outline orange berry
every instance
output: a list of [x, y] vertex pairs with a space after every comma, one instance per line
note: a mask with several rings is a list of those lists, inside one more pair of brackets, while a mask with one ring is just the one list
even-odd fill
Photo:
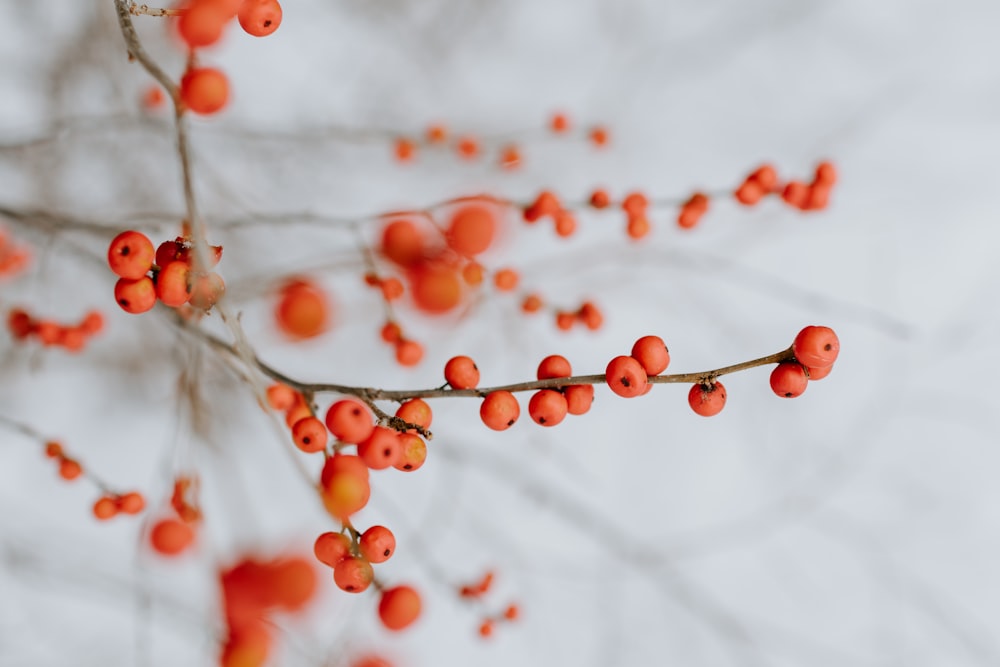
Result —
[[693, 385], [689, 393], [688, 400], [691, 407], [696, 413], [702, 416], [708, 417], [716, 415], [724, 408], [727, 398], [725, 389], [721, 382], [717, 381], [711, 384], [703, 383]]
[[370, 475], [370, 471], [368, 467], [361, 458], [355, 455], [349, 455], [336, 453], [327, 459], [321, 471], [320, 482], [321, 486], [325, 488], [329, 485], [336, 475], [341, 474], [355, 477], [365, 482], [369, 481]]
[[330, 319], [330, 305], [326, 294], [316, 283], [302, 279], [293, 279], [279, 289], [279, 300], [275, 310], [275, 319], [280, 331], [290, 338], [298, 340], [313, 338], [328, 330]]
[[785, 186], [782, 192], [782, 199], [789, 205], [796, 208], [804, 209], [809, 197], [809, 186], [804, 183], [797, 181], [790, 181]]
[[481, 623], [478, 631], [481, 637], [486, 638], [492, 636], [494, 628], [494, 623], [491, 619], [487, 619]]
[[142, 313], [152, 309], [156, 301], [156, 294], [155, 287], [151, 278], [145, 276], [136, 280], [121, 278], [116, 283], [114, 292], [116, 300], [120, 307], [127, 312], [134, 314]]
[[507, 145], [502, 148], [499, 161], [501, 167], [508, 170], [512, 170], [518, 168], [521, 164], [521, 157], [519, 149], [516, 145]]
[[454, 389], [473, 389], [478, 385], [480, 378], [480, 373], [474, 361], [469, 356], [457, 356], [450, 359], [446, 364], [444, 370], [444, 376], [449, 385]]
[[291, 429], [299, 421], [308, 417], [313, 416], [310, 408], [300, 397], [298, 401], [285, 411], [285, 424]]
[[540, 363], [537, 369], [536, 377], [540, 380], [555, 378], [569, 377], [572, 376], [572, 368], [570, 362], [564, 357], [560, 355], [551, 355], [544, 358]]
[[549, 190], [543, 190], [531, 205], [524, 210], [524, 217], [527, 222], [533, 222], [542, 217], [553, 216], [562, 208], [561, 204], [557, 196]]
[[61, 444], [56, 441], [50, 441], [45, 444], [45, 455], [50, 458], [61, 458], [63, 455], [63, 450]]
[[494, 212], [481, 204], [468, 204], [460, 207], [453, 213], [446, 229], [445, 236], [448, 246], [460, 254], [470, 256], [479, 254], [488, 249], [492, 242], [495, 234], [496, 222]]
[[644, 215], [647, 210], [649, 202], [647, 197], [641, 192], [632, 192], [627, 195], [622, 202], [621, 207], [630, 217], [635, 217]]
[[484, 277], [484, 269], [482, 265], [474, 261], [470, 261], [462, 268], [462, 278], [469, 286], [476, 286], [482, 284]]
[[567, 210], [560, 210], [555, 216], [555, 230], [558, 236], [563, 237], [569, 237], [576, 231], [577, 227], [576, 219], [572, 212]]
[[534, 313], [538, 311], [543, 307], [543, 303], [540, 297], [535, 294], [530, 294], [524, 298], [521, 307], [525, 313]]
[[278, 0], [244, 0], [238, 11], [238, 19], [241, 26], [248, 34], [259, 37], [270, 35], [279, 28], [282, 18], [282, 10]]
[[415, 398], [405, 401], [396, 411], [395, 416], [411, 424], [425, 428], [429, 428], [432, 422], [433, 416], [432, 410], [427, 402], [419, 398]]
[[369, 587], [374, 577], [374, 572], [369, 562], [365, 559], [352, 556], [347, 556], [336, 563], [333, 574], [336, 585], [343, 590], [350, 593], [361, 593]]
[[668, 367], [670, 360], [669, 351], [663, 340], [657, 336], [650, 335], [642, 337], [635, 342], [631, 351], [631, 356], [640, 362], [649, 377], [660, 374]]
[[480, 408], [480, 415], [482, 420], [489, 428], [499, 431], [504, 431], [516, 422], [520, 414], [520, 408], [515, 396], [508, 391], [501, 390], [489, 393], [484, 399]]
[[738, 202], [744, 205], [749, 206], [757, 204], [763, 197], [766, 193], [758, 182], [751, 180], [745, 180], [735, 192], [734, 195]]
[[129, 280], [138, 280], [144, 277], [152, 266], [155, 256], [155, 251], [149, 238], [140, 232], [128, 230], [119, 234], [111, 241], [108, 252], [108, 262], [112, 271], [121, 278]]
[[380, 287], [384, 300], [389, 301], [396, 300], [402, 296], [404, 292], [404, 287], [402, 282], [396, 277], [390, 277], [381, 281]]
[[823, 161], [817, 165], [814, 178], [814, 185], [822, 185], [831, 186], [835, 184], [837, 180], [837, 171], [834, 165], [828, 161]]
[[633, 217], [629, 217], [627, 223], [626, 230], [627, 234], [631, 239], [638, 240], [646, 236], [650, 231], [650, 224], [645, 214]]
[[704, 213], [703, 211], [686, 206], [682, 206], [677, 219], [678, 226], [684, 229], [689, 229], [695, 227], [700, 221]]
[[145, 499], [139, 492], [129, 492], [116, 498], [116, 504], [118, 509], [126, 514], [135, 515], [141, 513], [145, 508]]
[[338, 562], [344, 558], [350, 555], [351, 540], [343, 534], [332, 532], [325, 532], [318, 536], [314, 544], [314, 554], [319, 561], [331, 567], [335, 567]]
[[178, 19], [177, 28], [179, 34], [189, 48], [198, 48], [212, 45], [221, 39], [224, 28], [231, 16], [215, 2], [192, 0], [186, 6]]
[[164, 305], [175, 308], [187, 303], [190, 298], [189, 267], [184, 261], [173, 261], [161, 267], [155, 278], [156, 295]]
[[586, 327], [591, 330], [597, 330], [603, 325], [603, 315], [596, 305], [591, 302], [585, 302], [581, 307], [577, 314], [578, 318], [583, 321]]
[[777, 186], [778, 181], [776, 169], [771, 165], [765, 164], [759, 167], [755, 170], [747, 177], [747, 181], [752, 181], [759, 185], [765, 194], [773, 192]]
[[410, 140], [405, 138], [400, 137], [395, 140], [394, 149], [394, 153], [396, 160], [402, 163], [411, 161], [415, 157], [416, 148], [415, 144]]
[[88, 335], [93, 335], [98, 333], [104, 329], [104, 319], [102, 314], [97, 311], [89, 311], [80, 325], [81, 330]]
[[30, 315], [25, 311], [21, 309], [12, 309], [9, 314], [8, 319], [8, 327], [14, 338], [23, 340], [29, 336], [34, 330], [34, 324]]
[[576, 322], [576, 316], [574, 313], [563, 311], [556, 312], [556, 324], [557, 328], [563, 331], [570, 331]]
[[213, 306], [221, 299], [225, 292], [225, 284], [221, 276], [214, 272], [198, 275], [192, 283], [191, 294], [189, 302], [192, 307], [201, 310], [208, 310]]
[[770, 385], [775, 394], [781, 397], [790, 398], [799, 396], [805, 391], [808, 385], [809, 378], [804, 367], [799, 362], [782, 362], [775, 367], [770, 376]]
[[588, 412], [593, 402], [595, 393], [594, 386], [588, 384], [586, 385], [570, 385], [564, 388], [563, 392], [567, 402], [567, 410], [569, 414], [578, 415], [584, 414]]
[[591, 141], [595, 146], [602, 147], [606, 145], [609, 141], [609, 134], [605, 127], [597, 126], [591, 129], [590, 132], [589, 137]]
[[293, 388], [281, 383], [277, 383], [268, 387], [266, 391], [267, 402], [272, 409], [279, 411], [284, 411], [290, 409], [302, 398]]
[[640, 362], [630, 356], [618, 356], [610, 361], [606, 370], [606, 382], [614, 393], [627, 398], [635, 397], [643, 394], [646, 389], [648, 382], [646, 372]]
[[65, 458], [60, 461], [59, 468], [59, 474], [64, 480], [71, 481], [76, 479], [82, 475], [82, 468], [78, 462], [72, 459]]
[[569, 121], [567, 116], [562, 113], [556, 113], [551, 117], [549, 125], [552, 131], [556, 133], [563, 133], [569, 130]]
[[[370, 497], [370, 486], [367, 476], [363, 477], [352, 470], [340, 469], [330, 473], [328, 479], [322, 489], [321, 495], [325, 507], [331, 515], [342, 521], [347, 520], [350, 516], [363, 508], [367, 503]], [[357, 460], [364, 468], [364, 463], [357, 457], [349, 457]], [[328, 463], [339, 457], [328, 458]], [[367, 475], [367, 466], [364, 473]]]
[[281, 558], [270, 564], [270, 584], [268, 592], [271, 602], [286, 611], [293, 612], [303, 608], [308, 601], [312, 599], [317, 587], [317, 581], [315, 569], [310, 562], [300, 557]]
[[325, 417], [325, 423], [330, 432], [339, 440], [346, 443], [357, 444], [368, 438], [372, 433], [375, 427], [372, 414], [368, 407], [360, 401], [352, 398], [346, 398], [333, 403], [328, 410]]
[[175, 556], [186, 550], [192, 543], [194, 539], [194, 531], [188, 524], [173, 518], [165, 518], [154, 524], [150, 533], [151, 544], [154, 550], [165, 556]]
[[194, 68], [188, 70], [181, 79], [180, 88], [180, 95], [183, 103], [192, 111], [199, 114], [212, 114], [221, 110], [228, 103], [229, 92], [228, 79], [220, 70], [213, 68]]
[[60, 336], [57, 344], [61, 345], [71, 352], [78, 352], [84, 348], [86, 341], [86, 333], [77, 327], [64, 327], [60, 329]]
[[421, 310], [430, 314], [439, 314], [447, 312], [456, 307], [461, 301], [463, 292], [461, 279], [457, 267], [452, 265], [438, 262], [427, 262], [413, 268], [410, 273], [410, 291], [416, 306]]
[[273, 639], [267, 625], [261, 620], [252, 617], [251, 620], [235, 624], [230, 624], [228, 635], [225, 640], [220, 657], [220, 667], [264, 667], [271, 655]]
[[591, 194], [589, 202], [592, 207], [596, 209], [600, 209], [607, 208], [610, 204], [610, 198], [607, 192], [602, 189], [595, 189]]
[[528, 409], [530, 415], [535, 422], [543, 426], [550, 427], [559, 424], [565, 417], [568, 411], [567, 399], [561, 392], [550, 389], [540, 389], [530, 398]]
[[478, 156], [480, 148], [476, 139], [472, 137], [464, 137], [459, 139], [456, 147], [457, 151], [462, 158], [469, 160], [476, 158]]
[[327, 432], [323, 423], [317, 418], [313, 416], [309, 416], [298, 420], [294, 424], [292, 428], [292, 437], [297, 447], [302, 451], [308, 453], [313, 453], [322, 451], [325, 449], [327, 441]]
[[141, 106], [147, 111], [151, 111], [158, 108], [164, 104], [165, 98], [163, 91], [158, 84], [153, 84], [146, 87], [141, 96], [140, 101]]
[[386, 628], [396, 631], [404, 629], [417, 620], [421, 612], [421, 599], [418, 592], [410, 586], [402, 585], [382, 591], [378, 609], [380, 619]]
[[103, 496], [96, 501], [93, 507], [93, 512], [96, 518], [100, 520], [107, 520], [114, 517], [118, 512], [118, 507], [114, 497]]
[[796, 359], [802, 364], [810, 368], [825, 368], [830, 366], [836, 361], [840, 347], [838, 338], [831, 328], [823, 326], [807, 326], [800, 331], [793, 342], [792, 349]]
[[410, 367], [419, 364], [423, 357], [424, 351], [422, 345], [418, 342], [406, 339], [400, 339], [395, 345], [395, 356], [398, 363], [403, 366]]
[[357, 451], [358, 455], [368, 467], [374, 470], [382, 470], [393, 466], [402, 459], [402, 444], [396, 431], [382, 426], [376, 426], [369, 437], [357, 445]]
[[40, 320], [35, 325], [35, 332], [42, 344], [49, 346], [57, 344], [60, 340], [62, 327], [57, 323], [51, 320]]
[[402, 433], [398, 436], [401, 443], [402, 455], [398, 461], [394, 464], [394, 468], [404, 471], [411, 472], [420, 468], [425, 462], [427, 455], [427, 449], [426, 444], [420, 436], [414, 433]]
[[520, 611], [517, 605], [512, 604], [507, 607], [504, 612], [503, 615], [506, 620], [511, 621], [516, 620], [520, 615]]
[[380, 525], [375, 525], [364, 531], [359, 540], [359, 550], [362, 556], [372, 563], [381, 563], [387, 561], [395, 551], [396, 543], [394, 535], [388, 528]]
[[515, 290], [519, 282], [519, 276], [517, 272], [510, 268], [505, 268], [498, 271], [494, 274], [494, 283], [497, 289], [501, 291], [510, 291]]
[[445, 127], [441, 125], [433, 125], [428, 128], [426, 134], [427, 141], [431, 143], [442, 143], [446, 140], [448, 135]]
[[804, 210], [822, 210], [826, 208], [829, 202], [830, 190], [830, 186], [825, 184], [814, 184], [809, 186], [806, 200], [803, 206]]
[[389, 322], [385, 323], [380, 331], [380, 336], [385, 342], [394, 344], [400, 340], [402, 336], [402, 331], [400, 326], [396, 322]]

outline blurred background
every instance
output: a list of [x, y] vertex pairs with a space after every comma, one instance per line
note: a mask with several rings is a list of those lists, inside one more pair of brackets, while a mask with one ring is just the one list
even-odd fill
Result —
[[[261, 40], [234, 27], [198, 60], [228, 73], [233, 97], [224, 112], [189, 123], [195, 186], [210, 242], [223, 244], [228, 306], [261, 358], [297, 379], [396, 389], [439, 387], [445, 360], [459, 353], [476, 359], [486, 386], [531, 379], [542, 356], [563, 353], [580, 373], [598, 373], [642, 335], [659, 334], [670, 346], [672, 373], [712, 369], [785, 349], [804, 325], [834, 327], [843, 348], [834, 372], [794, 401], [773, 396], [765, 367], [725, 378], [729, 401], [721, 415], [704, 420], [686, 406], [686, 386], [662, 385], [643, 398], [624, 400], [599, 385], [592, 412], [544, 430], [526, 417], [502, 434], [484, 428], [475, 399], [436, 400], [427, 464], [416, 473], [373, 473], [373, 497], [357, 523], [392, 527], [399, 551], [376, 571], [386, 582], [413, 582], [425, 595], [424, 617], [410, 631], [391, 635], [377, 624], [374, 594], [344, 595], [322, 571], [316, 601], [300, 616], [280, 616], [276, 665], [349, 665], [357, 656], [377, 652], [399, 667], [438, 665], [938, 666], [1000, 665], [999, 403], [986, 383], [1000, 371], [996, 309], [1000, 132], [1000, 5], [982, 0], [949, 3], [608, 1], [286, 0], [281, 29]], [[171, 113], [140, 102], [153, 80], [127, 56], [111, 0], [1, 1], [9, 28], [0, 46], [0, 226], [33, 252], [27, 271], [0, 279], [0, 305], [73, 321], [94, 307], [106, 314], [106, 331], [77, 356], [0, 334], [0, 414], [57, 439], [110, 484], [143, 491], [154, 519], [165, 511], [175, 474], [198, 472], [206, 520], [193, 553], [166, 561], [147, 547], [148, 516], [98, 523], [89, 509], [100, 492], [88, 483], [64, 484], [33, 439], [0, 427], [0, 665], [214, 665], [222, 629], [216, 571], [242, 554], [309, 553], [314, 536], [333, 527], [294, 463], [315, 469], [317, 461], [288, 450], [287, 430], [259, 407], [247, 381], [161, 311], [133, 317], [116, 308], [104, 255], [114, 233], [134, 227], [159, 240], [178, 235], [184, 208]], [[782, 178], [808, 179], [822, 159], [833, 160], [841, 174], [827, 210], [803, 214], [772, 198], [751, 209], [721, 196], [694, 230], [680, 230], [672, 205], [654, 209], [649, 238], [631, 241], [619, 212], [580, 212], [575, 236], [559, 239], [549, 225], [524, 226], [512, 211], [483, 264], [517, 267], [524, 283], [569, 308], [591, 298], [605, 314], [601, 331], [558, 331], [549, 317], [524, 317], [517, 298], [486, 289], [458, 312], [431, 318], [404, 304], [398, 317], [427, 350], [420, 366], [402, 369], [378, 334], [385, 317], [377, 293], [364, 285], [361, 245], [376, 243], [380, 224], [367, 216], [483, 192], [528, 204], [544, 187], [579, 203], [597, 186], [675, 203], [695, 192], [730, 193], [759, 163], [772, 162]], [[334, 326], [318, 339], [293, 344], [274, 327], [275, 289], [291, 274], [307, 274], [329, 290]], [[480, 139], [485, 155], [473, 161], [422, 147], [407, 165], [393, 158], [397, 137], [419, 138], [434, 123]], [[186, 58], [163, 18], [135, 17], [141, 40], [172, 77], [180, 77]], [[523, 615], [483, 640], [478, 625], [514, 601]], [[456, 594], [489, 570], [495, 587], [477, 604]], [[500, 169], [497, 151], [512, 140], [522, 152], [519, 170]], [[554, 112], [566, 113], [572, 130], [558, 137], [545, 128]], [[595, 125], [607, 127], [611, 141], [599, 150], [586, 136]], [[203, 325], [226, 337], [216, 317]], [[343, 220], [369, 220], [356, 233]]]

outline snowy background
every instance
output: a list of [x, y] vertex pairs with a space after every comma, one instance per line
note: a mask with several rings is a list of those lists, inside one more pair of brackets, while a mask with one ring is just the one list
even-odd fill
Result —
[[[231, 75], [233, 104], [217, 117], [192, 121], [195, 178], [211, 241], [224, 243], [229, 302], [261, 357], [297, 378], [391, 388], [436, 387], [450, 355], [476, 358], [486, 385], [531, 379], [542, 356], [564, 353], [579, 373], [596, 373], [640, 336], [655, 332], [669, 343], [675, 373], [710, 369], [779, 351], [807, 324], [831, 325], [840, 335], [842, 353], [833, 374], [793, 401], [774, 397], [763, 368], [728, 377], [728, 407], [712, 420], [692, 414], [682, 386], [659, 386], [647, 397], [626, 401], [599, 387], [592, 412], [545, 431], [524, 417], [507, 433], [491, 433], [480, 423], [475, 400], [437, 401], [428, 463], [417, 474], [373, 474], [373, 499], [358, 524], [385, 523], [397, 533], [398, 553], [376, 571], [388, 582], [412, 581], [426, 593], [425, 615], [410, 632], [390, 636], [376, 624], [374, 595], [346, 596], [323, 573], [320, 597], [304, 616], [282, 618], [280, 665], [347, 665], [353, 656], [375, 650], [399, 665], [955, 666], [1000, 664], [1000, 415], [990, 383], [1000, 369], [996, 307], [1000, 133], [1000, 4], [993, 2], [606, 1], [286, 0], [281, 29], [258, 41], [233, 26], [224, 43], [200, 57]], [[305, 551], [330, 524], [292, 464], [284, 433], [256, 404], [247, 386], [159, 313], [133, 317], [115, 308], [103, 253], [115, 231], [136, 226], [161, 239], [176, 234], [183, 204], [168, 112], [144, 113], [136, 101], [151, 80], [126, 59], [111, 0], [3, 1], [7, 27], [0, 49], [0, 208], [96, 224], [47, 227], [35, 217], [0, 220], [12, 237], [35, 246], [31, 270], [0, 283], [0, 303], [71, 320], [96, 307], [107, 314], [108, 331], [79, 356], [0, 336], [0, 413], [62, 440], [88, 467], [118, 487], [142, 489], [157, 517], [177, 470], [201, 472], [207, 522], [195, 553], [167, 563], [144, 546], [144, 518], [92, 519], [93, 485], [62, 483], [36, 443], [8, 430], [0, 432], [0, 665], [214, 665], [220, 624], [214, 569], [241, 552]], [[569, 306], [591, 297], [605, 309], [605, 329], [561, 334], [546, 320], [524, 318], [510, 296], [490, 294], [461, 317], [402, 316], [429, 353], [418, 369], [400, 369], [377, 337], [381, 303], [362, 284], [356, 238], [322, 219], [376, 213], [482, 191], [528, 201], [544, 186], [579, 201], [596, 185], [668, 199], [732, 188], [761, 161], [773, 162], [783, 177], [808, 178], [819, 159], [833, 159], [841, 174], [828, 211], [805, 215], [770, 200], [751, 210], [720, 200], [691, 233], [675, 228], [673, 208], [658, 209], [649, 239], [629, 243], [618, 214], [580, 214], [580, 232], [568, 241], [512, 220], [486, 262], [519, 266], [525, 282]], [[271, 320], [274, 285], [290, 271], [315, 274], [334, 296], [337, 325], [319, 341], [295, 345], [282, 340]], [[419, 136], [433, 121], [499, 143], [514, 137], [525, 155], [519, 172], [424, 152], [412, 166], [393, 163], [391, 136]], [[176, 76], [184, 64], [161, 19], [139, 17], [135, 21], [153, 56]], [[496, 571], [496, 588], [481, 607], [461, 601], [453, 588]], [[515, 600], [524, 618], [480, 640], [477, 625]], [[579, 132], [555, 139], [543, 127], [552, 111], [566, 111]], [[606, 151], [587, 145], [584, 128], [600, 122], [612, 131]], [[180, 386], [200, 389], [195, 411]]]

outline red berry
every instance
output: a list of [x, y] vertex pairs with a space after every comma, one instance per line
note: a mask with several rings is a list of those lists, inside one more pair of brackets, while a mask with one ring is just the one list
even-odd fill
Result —
[[240, 25], [248, 34], [259, 37], [270, 35], [279, 27], [282, 19], [282, 10], [278, 0], [244, 0], [239, 9], [238, 18]]
[[480, 409], [481, 420], [490, 428], [498, 431], [506, 430], [516, 422], [520, 414], [520, 409], [516, 397], [509, 391], [500, 390], [489, 393], [484, 399]]
[[567, 403], [568, 414], [581, 415], [588, 412], [593, 402], [595, 393], [594, 386], [590, 384], [584, 385], [572, 385], [565, 387], [564, 393]]
[[392, 532], [387, 527], [376, 525], [367, 529], [361, 536], [359, 542], [359, 549], [362, 555], [371, 563], [381, 563], [387, 561], [395, 551], [396, 541]]
[[229, 92], [228, 79], [220, 70], [212, 68], [194, 68], [188, 70], [181, 79], [180, 88], [180, 96], [186, 106], [192, 111], [199, 114], [212, 114], [221, 110], [228, 103]]
[[386, 628], [396, 631], [404, 629], [416, 621], [421, 612], [421, 599], [416, 590], [409, 586], [402, 585], [383, 591], [379, 604], [378, 610], [380, 619]]
[[480, 378], [480, 373], [474, 361], [469, 356], [455, 356], [446, 363], [444, 370], [444, 375], [446, 380], [451, 387], [455, 389], [470, 389], [474, 388], [478, 385]]
[[292, 428], [292, 433], [293, 439], [297, 447], [304, 452], [309, 453], [313, 453], [323, 451], [326, 446], [328, 437], [326, 428], [323, 423], [317, 418], [310, 415], [295, 422]]
[[792, 346], [795, 357], [801, 364], [810, 368], [825, 368], [830, 366], [836, 361], [840, 347], [838, 338], [831, 328], [823, 326], [807, 326], [798, 333]]
[[337, 586], [346, 592], [355, 593], [361, 593], [369, 587], [374, 577], [374, 572], [368, 561], [353, 556], [349, 556], [338, 561], [334, 567], [334, 579]]
[[610, 361], [606, 370], [606, 382], [614, 393], [627, 398], [639, 396], [645, 392], [648, 382], [647, 374], [640, 362], [630, 356], [618, 356]]
[[376, 426], [371, 435], [357, 446], [358, 455], [368, 467], [374, 470], [381, 470], [394, 466], [402, 457], [402, 444], [396, 431], [382, 426]]
[[147, 276], [134, 280], [121, 278], [117, 281], [114, 291], [116, 300], [120, 307], [127, 312], [134, 314], [142, 313], [152, 309], [156, 301], [156, 291], [152, 279]]
[[343, 399], [331, 405], [326, 414], [325, 421], [327, 428], [339, 441], [356, 444], [368, 438], [374, 429], [373, 417], [367, 406], [355, 399]]
[[420, 436], [414, 433], [401, 433], [399, 437], [401, 444], [402, 454], [400, 459], [394, 464], [394, 468], [407, 472], [411, 472], [420, 468], [425, 462], [427, 455], [427, 449], [426, 444]]
[[807, 389], [809, 379], [803, 366], [797, 362], [782, 362], [775, 367], [770, 376], [770, 385], [775, 394], [781, 397], [790, 398], [799, 396]]
[[663, 340], [657, 336], [650, 335], [642, 337], [635, 342], [631, 351], [631, 356], [641, 364], [649, 376], [657, 375], [663, 372], [668, 367], [670, 360], [669, 351]]
[[318, 536], [314, 544], [314, 554], [319, 561], [331, 567], [335, 567], [338, 562], [350, 554], [350, 539], [343, 534], [332, 532], [325, 532]]
[[121, 278], [134, 281], [143, 278], [151, 268], [155, 257], [155, 250], [151, 241], [142, 233], [129, 230], [121, 233], [112, 240], [108, 252], [108, 263], [113, 272]]
[[696, 384], [692, 386], [688, 396], [689, 404], [694, 411], [698, 414], [706, 417], [713, 416], [719, 413], [725, 405], [726, 399], [726, 392], [724, 387], [721, 382], [717, 381], [711, 384]]
[[558, 391], [550, 389], [541, 389], [532, 396], [529, 402], [529, 413], [533, 420], [540, 425], [550, 427], [559, 424], [565, 417], [568, 411], [568, 405], [566, 397]]
[[536, 378], [540, 380], [555, 378], [568, 377], [572, 376], [572, 370], [570, 362], [564, 357], [560, 355], [550, 355], [542, 360], [538, 366]]

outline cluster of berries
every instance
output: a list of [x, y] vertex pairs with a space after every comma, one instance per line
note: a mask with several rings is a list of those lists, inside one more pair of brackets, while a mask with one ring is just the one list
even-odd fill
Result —
[[[138, 492], [132, 491], [124, 493], [105, 493], [96, 501], [92, 508], [94, 516], [100, 520], [108, 520], [122, 513], [132, 515], [140, 514], [145, 508], [145, 498]], [[52, 440], [45, 443], [45, 456], [57, 460], [59, 467], [59, 474], [65, 481], [72, 481], [81, 477], [84, 472], [81, 464], [75, 459], [68, 456], [60, 442]]]
[[[155, 250], [149, 238], [140, 232], [129, 230], [121, 233], [112, 240], [108, 252], [108, 265], [119, 278], [114, 288], [115, 298], [120, 307], [127, 312], [137, 314], [150, 310], [158, 299], [166, 306], [179, 308], [187, 304], [198, 310], [207, 311], [220, 299], [226, 288], [221, 276], [213, 271], [195, 270], [195, 253], [191, 241], [185, 236], [161, 243]], [[222, 257], [222, 246], [211, 246], [210, 260], [214, 267]]]
[[352, 531], [353, 539], [341, 533], [327, 532], [320, 535], [314, 543], [314, 553], [320, 562], [332, 568], [334, 581], [341, 590], [351, 593], [360, 593], [368, 589], [374, 578], [373, 564], [379, 564], [388, 560], [395, 551], [396, 541], [392, 532], [384, 526], [376, 525], [359, 534]]
[[[497, 624], [517, 620], [521, 614], [518, 605], [510, 604], [500, 613], [487, 616], [483, 619], [478, 629], [480, 637], [487, 638], [492, 636]], [[460, 587], [459, 594], [463, 599], [481, 600], [490, 590], [494, 577], [493, 572], [486, 572], [482, 579], [470, 585], [464, 585]]]
[[49, 319], [35, 319], [25, 309], [15, 308], [10, 311], [8, 318], [8, 327], [15, 340], [25, 340], [33, 336], [46, 346], [61, 346], [71, 352], [79, 352], [84, 348], [89, 338], [100, 332], [104, 326], [103, 316], [97, 311], [89, 311], [79, 323], [72, 325], [64, 325]]

